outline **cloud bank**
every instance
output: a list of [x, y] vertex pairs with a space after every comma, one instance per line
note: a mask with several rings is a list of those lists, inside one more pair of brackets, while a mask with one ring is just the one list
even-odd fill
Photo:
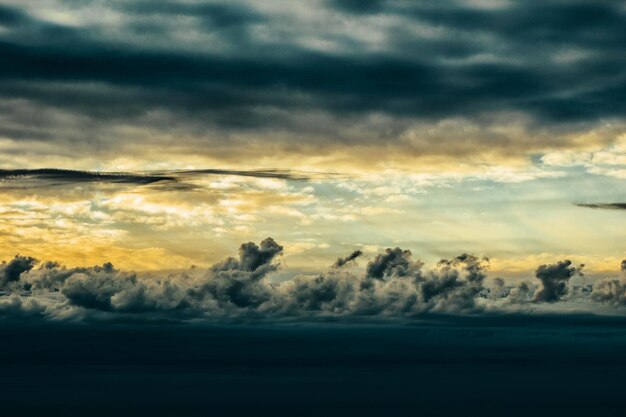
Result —
[[[278, 270], [284, 248], [270, 237], [258, 244], [251, 242], [241, 244], [238, 257], [230, 257], [204, 271], [194, 269], [178, 274], [141, 275], [131, 271], [120, 271], [110, 263], [92, 267], [66, 268], [55, 262], [46, 262], [36, 267], [36, 259], [19, 255], [0, 266], [1, 285], [0, 312], [5, 317], [37, 316], [53, 319], [79, 320], [84, 319], [205, 320], [231, 318], [305, 319], [358, 317], [412, 318], [431, 314], [460, 315], [511, 313], [531, 313], [535, 310], [574, 301], [587, 305], [590, 311], [599, 306], [618, 308], [626, 304], [626, 284], [619, 279], [610, 279], [583, 286], [569, 286], [569, 279], [581, 273], [583, 266], [574, 267], [569, 260], [539, 266], [535, 272], [536, 281], [511, 284], [500, 278], [488, 279], [487, 274], [489, 259], [463, 254], [451, 259], [443, 259], [430, 269], [414, 258], [411, 251], [390, 247], [370, 260], [363, 271], [346, 266], [362, 255], [357, 251], [340, 259], [325, 272], [313, 275], [297, 275], [280, 282], [270, 279], [272, 273]], [[613, 314], [624, 314], [619, 310], [614, 310]]]
[[[343, 154], [338, 159], [365, 167], [390, 157], [437, 156], [463, 160], [484, 154], [527, 155], [549, 149], [581, 146], [580, 136], [605, 128], [593, 141], [608, 144], [623, 130], [625, 72], [626, 12], [620, 1], [525, 1], [463, 2], [452, 0], [436, 2], [395, 0], [368, 2], [314, 0], [305, 4], [272, 0], [262, 2], [236, 1], [163, 2], [137, 1], [10, 1], [0, 7], [0, 94], [2, 98], [0, 136], [6, 139], [7, 163], [30, 164], [42, 154], [76, 165], [78, 157], [159, 159], [190, 155], [239, 162], [242, 154], [276, 160], [290, 154], [316, 165], [322, 162], [310, 156]], [[388, 148], [385, 154], [377, 151], [382, 140]]]

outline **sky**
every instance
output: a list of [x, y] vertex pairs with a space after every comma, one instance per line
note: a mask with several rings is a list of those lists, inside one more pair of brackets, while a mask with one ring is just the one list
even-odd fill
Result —
[[[537, 268], [571, 261], [566, 277], [583, 288], [589, 281], [620, 278], [626, 229], [620, 227], [626, 213], [626, 5], [622, 1], [511, 0], [429, 1], [375, 0], [249, 1], [3, 0], [0, 6], [0, 249], [5, 283], [39, 283], [51, 268], [85, 275], [138, 274], [142, 276], [195, 275], [238, 271], [269, 282], [293, 284], [300, 277], [326, 273], [338, 260], [359, 252], [346, 266], [363, 280], [405, 276], [391, 266], [378, 276], [370, 270], [398, 247], [404, 267], [420, 265], [440, 278], [443, 264], [471, 276], [472, 264], [458, 258], [466, 253], [485, 260], [484, 270], [515, 285], [525, 280], [537, 284], [527, 300], [540, 300], [547, 287]], [[261, 253], [263, 274], [246, 264], [246, 247]], [[270, 241], [282, 249], [266, 254], [263, 244]], [[24, 265], [14, 278], [12, 265]]]
[[0, 402], [9, 415], [38, 416], [375, 415], [482, 416], [622, 415], [626, 365], [626, 113], [626, 1], [617, 0], [0, 0]]

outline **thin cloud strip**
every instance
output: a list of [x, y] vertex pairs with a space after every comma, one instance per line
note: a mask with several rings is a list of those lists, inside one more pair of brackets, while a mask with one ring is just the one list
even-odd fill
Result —
[[607, 210], [626, 210], [626, 203], [575, 203], [576, 206], [584, 208], [598, 209]]
[[[52, 184], [65, 185], [88, 183], [142, 185], [151, 185], [156, 184], [165, 186], [156, 189], [169, 189], [184, 190], [186, 185], [191, 190], [194, 186], [190, 184], [185, 184], [185, 180], [196, 177], [212, 175], [278, 179], [293, 181], [307, 181], [311, 179], [313, 174], [307, 174], [283, 170], [272, 169], [266, 170], [247, 170], [206, 169], [138, 172], [120, 172], [86, 171], [46, 168], [41, 169], [0, 169], [0, 184], [0, 188], [6, 188], [5, 184], [24, 180], [40, 182], [43, 187]], [[30, 182], [28, 186], [34, 186]]]

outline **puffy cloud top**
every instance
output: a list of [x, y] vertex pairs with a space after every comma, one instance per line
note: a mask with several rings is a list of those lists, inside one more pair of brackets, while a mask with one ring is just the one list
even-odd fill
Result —
[[426, 268], [424, 262], [413, 260], [410, 251], [391, 247], [374, 257], [361, 272], [340, 267], [361, 255], [356, 251], [332, 265], [327, 271], [314, 275], [298, 275], [281, 282], [272, 281], [268, 275], [280, 268], [277, 259], [284, 248], [270, 237], [258, 244], [250, 242], [241, 245], [238, 258], [229, 258], [214, 265], [204, 272], [191, 270], [186, 273], [167, 276], [141, 275], [116, 269], [111, 263], [85, 268], [66, 268], [54, 262], [46, 262], [36, 270], [34, 258], [19, 256], [3, 266], [2, 272], [5, 280], [4, 296], [0, 296], [0, 312], [8, 316], [32, 314], [48, 317], [140, 317], [144, 319], [209, 319], [213, 317], [236, 317], [299, 318], [365, 316], [406, 318], [428, 314], [479, 314], [516, 311], [544, 302], [555, 303], [573, 299], [615, 306], [625, 305], [625, 285], [618, 279], [605, 280], [587, 287], [569, 287], [570, 278], [581, 273], [582, 266], [573, 266], [569, 260], [539, 266], [535, 273], [540, 285], [524, 282], [515, 286], [500, 278], [487, 280], [488, 259], [466, 254], [442, 260], [433, 268]]

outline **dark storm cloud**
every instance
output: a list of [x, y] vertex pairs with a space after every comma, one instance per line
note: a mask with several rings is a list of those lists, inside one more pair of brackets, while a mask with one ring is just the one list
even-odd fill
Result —
[[250, 307], [257, 307], [271, 297], [271, 293], [265, 284], [260, 282], [266, 275], [278, 269], [278, 265], [272, 261], [283, 252], [283, 247], [275, 242], [272, 238], [267, 238], [258, 245], [252, 242], [242, 244], [239, 249], [239, 259], [229, 258], [223, 262], [215, 265], [209, 271], [211, 277], [199, 290], [194, 293], [195, 296], [209, 294], [223, 306], [233, 305], [241, 308]]
[[17, 255], [16, 257], [7, 263], [3, 262], [0, 266], [0, 288], [4, 287], [6, 284], [19, 281], [22, 273], [30, 271], [35, 265], [37, 261], [35, 258]]
[[[271, 238], [267, 238], [258, 245], [253, 242], [244, 243], [240, 248], [240, 259], [234, 266], [235, 269], [257, 273], [256, 277], [260, 278], [274, 269], [265, 269], [266, 266], [271, 266], [272, 260], [283, 251], [283, 246], [279, 245]], [[228, 262], [228, 268], [223, 270], [226, 270], [234, 269], [230, 268], [231, 262]], [[261, 273], [256, 272], [263, 268]]]
[[535, 294], [535, 301], [552, 302], [559, 301], [562, 297], [566, 295], [568, 291], [567, 284], [571, 277], [578, 275], [582, 275], [583, 264], [577, 267], [573, 266], [571, 260], [565, 260], [552, 264], [539, 266], [536, 271], [536, 276], [541, 282], [542, 286], [539, 291]]
[[366, 277], [381, 280], [393, 277], [400, 277], [410, 275], [421, 268], [421, 263], [414, 263], [411, 259], [412, 255], [410, 251], [397, 247], [393, 249], [390, 248], [386, 249], [385, 253], [377, 255], [375, 259], [367, 265], [366, 273]]
[[[298, 126], [294, 119], [302, 112], [323, 112], [346, 118], [376, 112], [400, 118], [405, 117], [432, 120], [458, 116], [471, 117], [494, 111], [522, 112], [548, 123], [592, 121], [625, 114], [626, 13], [621, 2], [520, 1], [493, 8], [479, 8], [452, 1], [436, 2], [368, 1], [334, 0], [312, 5], [327, 19], [319, 22], [300, 21], [293, 11], [304, 5], [286, 5], [282, 13], [235, 2], [188, 3], [114, 2], [107, 6], [123, 15], [120, 26], [111, 31], [106, 25], [64, 26], [31, 16], [25, 8], [4, 6], [0, 11], [0, 23], [5, 29], [0, 36], [0, 89], [5, 99], [21, 99], [38, 106], [65, 110], [103, 120], [132, 120], [157, 109], [180, 115], [202, 126], [230, 130], [269, 127], [306, 135], [320, 128], [313, 123]], [[379, 28], [384, 44], [373, 48], [351, 31], [337, 32], [334, 17], [368, 26], [372, 17], [384, 17], [394, 24]], [[3, 134], [16, 138], [33, 135], [26, 123], [3, 126]], [[202, 41], [184, 41], [177, 19], [183, 19]], [[313, 50], [306, 41], [318, 39], [335, 44], [331, 51]], [[92, 91], [94, 84], [100, 85], [98, 92]], [[64, 84], [63, 92], [54, 86]]]

